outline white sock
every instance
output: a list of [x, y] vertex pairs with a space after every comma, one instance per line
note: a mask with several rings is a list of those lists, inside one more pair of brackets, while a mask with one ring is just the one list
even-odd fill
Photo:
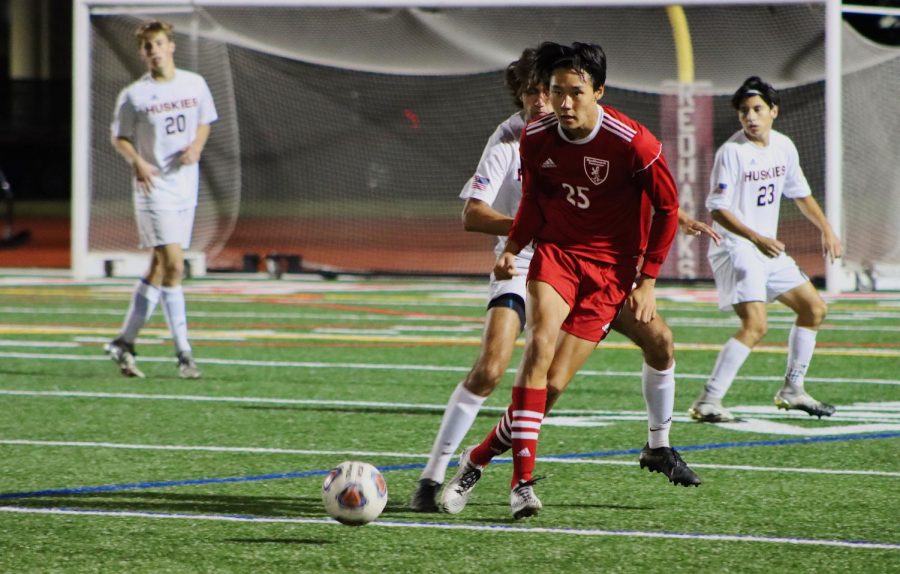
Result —
[[160, 298], [160, 290], [142, 279], [136, 283], [132, 296], [131, 303], [118, 338], [129, 344], [133, 344], [140, 330], [151, 317]]
[[186, 316], [185, 301], [182, 287], [164, 287], [161, 287], [162, 296], [161, 299], [169, 329], [174, 341], [177, 353], [191, 353], [191, 347], [187, 338], [187, 321]]
[[725, 344], [719, 354], [711, 375], [705, 386], [702, 398], [721, 401], [733, 382], [739, 370], [751, 352], [751, 348], [734, 338], [730, 338]]
[[642, 389], [648, 412], [648, 444], [650, 448], [669, 447], [669, 431], [671, 426], [675, 392], [675, 365], [663, 371], [657, 370], [644, 362], [642, 370]]
[[785, 385], [789, 387], [795, 392], [800, 393], [804, 392], [804, 379], [813, 355], [816, 343], [817, 331], [807, 328], [793, 325], [789, 334], [787, 367], [785, 375]]
[[443, 483], [450, 459], [472, 425], [482, 405], [486, 399], [467, 390], [461, 381], [452, 393], [445, 410], [440, 428], [433, 445], [428, 462], [420, 475], [420, 479], [429, 479], [439, 483]]

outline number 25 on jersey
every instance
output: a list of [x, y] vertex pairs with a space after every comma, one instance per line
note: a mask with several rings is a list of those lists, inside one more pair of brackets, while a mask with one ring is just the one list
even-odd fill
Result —
[[564, 182], [562, 185], [567, 192], [566, 199], [569, 203], [578, 208], [582, 209], [586, 209], [590, 207], [590, 201], [585, 192], [587, 192], [589, 188], [582, 186], [573, 186]]

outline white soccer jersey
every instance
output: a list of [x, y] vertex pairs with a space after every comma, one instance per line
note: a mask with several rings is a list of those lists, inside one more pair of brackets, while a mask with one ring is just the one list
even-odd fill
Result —
[[[776, 238], [782, 194], [790, 198], [801, 198], [811, 195], [810, 187], [801, 168], [797, 150], [790, 138], [774, 130], [770, 130], [768, 146], [763, 148], [752, 143], [741, 130], [736, 133], [717, 150], [710, 182], [711, 188], [705, 204], [708, 210], [726, 209], [734, 214], [743, 224], [765, 237]], [[748, 244], [748, 240], [726, 230], [717, 223], [713, 226], [723, 237], [720, 247], [710, 242], [710, 254], [731, 251], [738, 246]]]
[[121, 91], [118, 97], [111, 129], [113, 137], [125, 138], [133, 144], [140, 156], [158, 168], [161, 174], [153, 179], [153, 190], [149, 195], [139, 192], [136, 185], [134, 191], [135, 208], [139, 210], [178, 210], [193, 207], [197, 204], [199, 181], [199, 164], [182, 165], [177, 161], [180, 153], [194, 141], [199, 125], [212, 123], [218, 118], [209, 88], [201, 75], [178, 69], [171, 81], [155, 81], [148, 72]]
[[[525, 123], [521, 113], [516, 113], [498, 126], [487, 142], [475, 173], [468, 181], [459, 196], [463, 201], [471, 198], [485, 202], [495, 210], [510, 217], [515, 217], [521, 198], [521, 163], [519, 153], [519, 142]], [[533, 252], [532, 244], [522, 248], [517, 257], [530, 262]], [[507, 236], [499, 236], [494, 254], [499, 255], [506, 246]]]

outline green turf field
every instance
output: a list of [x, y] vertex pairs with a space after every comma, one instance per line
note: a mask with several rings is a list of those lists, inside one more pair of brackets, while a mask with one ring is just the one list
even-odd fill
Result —
[[[119, 329], [133, 281], [109, 280], [78, 284], [59, 278], [0, 275], [0, 572], [900, 572], [900, 293], [833, 299], [807, 381], [809, 392], [839, 408], [830, 421], [776, 410], [771, 399], [780, 384], [791, 317], [784, 307], [771, 306], [770, 332], [747, 362], [725, 401], [746, 423], [708, 426], [688, 421], [686, 411], [710, 371], [719, 348], [737, 327], [736, 318], [715, 308], [710, 288], [660, 288], [660, 309], [676, 333], [678, 380], [673, 443], [705, 482], [698, 488], [681, 488], [638, 468], [637, 454], [647, 437], [640, 387], [641, 353], [615, 333], [602, 344], [543, 425], [537, 473], [548, 477], [535, 487], [545, 509], [527, 522], [512, 521], [508, 507], [510, 466], [506, 458], [487, 468], [465, 512], [455, 516], [411, 513], [406, 506], [438, 426], [445, 401], [477, 356], [486, 286], [483, 282], [267, 280], [240, 277], [195, 279], [186, 286], [191, 336], [203, 380], [178, 380], [172, 348], [160, 309], [137, 343], [146, 380], [124, 379], [100, 348]], [[319, 493], [323, 476], [336, 462], [361, 459], [381, 467], [389, 487], [389, 505], [378, 522], [361, 528], [345, 527], [326, 518]], [[482, 413], [464, 445], [478, 442], [509, 402], [512, 371]]]

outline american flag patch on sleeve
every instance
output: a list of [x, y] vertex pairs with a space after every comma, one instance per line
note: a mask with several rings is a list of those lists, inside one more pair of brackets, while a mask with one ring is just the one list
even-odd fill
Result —
[[714, 193], [722, 193], [727, 190], [728, 186], [726, 183], [718, 183], [717, 187], [714, 191], [716, 192]]
[[486, 190], [488, 185], [490, 184], [490, 180], [488, 178], [477, 175], [474, 175], [472, 181], [471, 188], [475, 190]]

